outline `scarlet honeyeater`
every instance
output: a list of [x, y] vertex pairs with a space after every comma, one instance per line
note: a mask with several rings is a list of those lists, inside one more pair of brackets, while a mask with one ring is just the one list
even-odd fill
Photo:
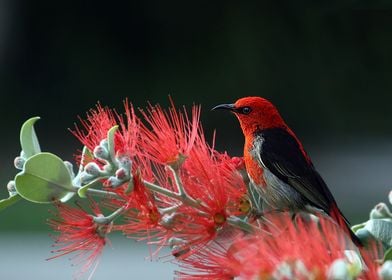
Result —
[[323, 179], [317, 171], [298, 138], [285, 122], [274, 105], [266, 99], [259, 97], [246, 97], [238, 100], [233, 104], [224, 104], [216, 106], [212, 110], [223, 109], [233, 112], [239, 120], [245, 138], [244, 153], [244, 159], [247, 172], [253, 186], [261, 195], [265, 205], [269, 208], [275, 210], [286, 210], [294, 212], [304, 211], [308, 212], [323, 211], [339, 223], [349, 233], [356, 244], [360, 244], [359, 240], [350, 229], [348, 222], [339, 209], [333, 196]]

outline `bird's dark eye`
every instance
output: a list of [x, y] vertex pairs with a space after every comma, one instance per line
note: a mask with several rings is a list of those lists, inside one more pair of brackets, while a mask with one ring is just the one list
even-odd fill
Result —
[[250, 107], [242, 107], [241, 109], [241, 113], [246, 115], [250, 113], [252, 111]]

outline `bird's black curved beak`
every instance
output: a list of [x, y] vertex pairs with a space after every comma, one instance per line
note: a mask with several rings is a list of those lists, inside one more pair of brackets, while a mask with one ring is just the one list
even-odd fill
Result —
[[222, 105], [218, 105], [212, 108], [211, 110], [213, 111], [217, 110], [221, 109], [219, 110], [224, 110], [235, 111], [235, 105], [233, 104], [220, 104]]

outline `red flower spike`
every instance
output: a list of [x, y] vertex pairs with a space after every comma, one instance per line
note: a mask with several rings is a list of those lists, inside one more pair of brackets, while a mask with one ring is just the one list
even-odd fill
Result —
[[116, 125], [115, 113], [107, 107], [102, 107], [99, 103], [96, 105], [96, 109], [90, 109], [89, 113], [87, 113], [87, 119], [83, 120], [80, 116], [79, 118], [82, 128], [75, 126], [75, 130], [71, 131], [80, 142], [85, 146], [92, 152], [96, 146], [98, 146], [102, 140], [107, 138], [107, 133], [109, 129]]
[[216, 279], [229, 280], [233, 279], [241, 269], [241, 263], [229, 254], [230, 240], [222, 241], [223, 242], [214, 240], [208, 243], [205, 247], [191, 255], [188, 258], [182, 259], [176, 262], [181, 270], [175, 272], [178, 279], [196, 280], [201, 279], [209, 279], [214, 280]]
[[224, 154], [220, 154], [209, 147], [202, 136], [195, 144], [181, 170], [182, 178], [187, 194], [197, 200], [202, 201], [206, 211], [213, 217], [218, 213], [224, 216], [238, 214], [242, 214], [237, 211], [239, 203], [246, 193], [246, 188], [243, 179], [237, 171], [235, 166], [232, 162], [231, 158]]
[[171, 108], [167, 111], [163, 110], [159, 105], [154, 106], [150, 105], [146, 111], [141, 111], [142, 114], [149, 127], [143, 125], [142, 134], [143, 143], [141, 149], [143, 156], [147, 156], [154, 161], [163, 164], [175, 164], [181, 161], [181, 156], [187, 156], [193, 145], [198, 135], [199, 129], [200, 107], [195, 105], [192, 109], [192, 115], [190, 119], [185, 109], [182, 112], [177, 110], [171, 99]]
[[[176, 258], [181, 259], [187, 258], [210, 242], [215, 239], [220, 230], [224, 228], [228, 216], [235, 214], [240, 213], [240, 204], [246, 191], [244, 183], [231, 160], [228, 156], [217, 153], [206, 144], [204, 140], [204, 136], [200, 133], [192, 149], [189, 153], [188, 157], [179, 170], [180, 177], [187, 195], [200, 203], [200, 208], [183, 205], [176, 210], [174, 219], [168, 234], [183, 241], [182, 244], [176, 246], [173, 254]], [[172, 173], [169, 169], [159, 175], [159, 185], [164, 186], [168, 189], [177, 191]]]
[[77, 127], [72, 132], [79, 140], [83, 144], [92, 152], [99, 145], [101, 141], [107, 138], [108, 131], [114, 126], [118, 124], [120, 128], [116, 133], [114, 138], [115, 146], [115, 150], [118, 156], [125, 155], [131, 158], [136, 155], [136, 148], [140, 139], [139, 135], [140, 131], [139, 126], [140, 121], [135, 114], [133, 106], [127, 100], [124, 101], [125, 115], [118, 115], [115, 111], [97, 104], [96, 109], [91, 109], [87, 115], [87, 120], [80, 119], [82, 128]]
[[170, 232], [173, 237], [183, 240], [183, 243], [171, 253], [178, 259], [185, 259], [192, 255], [203, 248], [212, 240], [216, 238], [218, 231], [222, 226], [224, 221], [223, 219], [219, 219], [217, 224], [213, 216], [205, 216], [193, 208], [187, 206], [179, 209], [175, 222]]
[[[64, 204], [56, 204], [58, 212], [54, 215], [58, 218], [54, 219], [50, 219], [48, 223], [55, 231], [59, 232], [59, 236], [55, 237], [55, 243], [53, 246], [59, 248], [52, 252], [57, 254], [57, 255], [48, 259], [49, 260], [68, 254], [75, 253], [75, 255], [72, 259], [75, 265], [82, 263], [84, 263], [76, 276], [80, 276], [84, 273], [92, 269], [91, 275], [95, 270], [98, 264], [98, 260], [107, 241], [106, 235], [111, 231], [111, 225], [104, 225], [96, 224], [92, 216], [88, 214], [80, 208], [74, 208]], [[95, 215], [102, 215], [94, 202], [91, 202], [92, 209]]]
[[[270, 220], [264, 229], [269, 230], [272, 235], [264, 232], [251, 235], [245, 235], [236, 239], [231, 246], [216, 250], [215, 245], [204, 247], [202, 251], [197, 251], [190, 257], [182, 260], [181, 267], [186, 270], [179, 273], [181, 279], [210, 279], [204, 275], [217, 275], [223, 271], [241, 279], [268, 279], [273, 278], [273, 274], [283, 262], [294, 265], [298, 261], [303, 264], [309, 274], [315, 279], [327, 279], [328, 268], [336, 259], [345, 259], [345, 250], [355, 250], [354, 245], [348, 245], [348, 239], [346, 235], [334, 221], [324, 216], [319, 216], [319, 223], [301, 218], [293, 222], [291, 215], [283, 213], [282, 214], [266, 217]], [[362, 251], [362, 257], [366, 264], [366, 270], [360, 275], [358, 279], [378, 279], [376, 265], [371, 260], [369, 253]], [[302, 274], [296, 276], [296, 279], [309, 279]]]
[[139, 138], [140, 132], [140, 122], [139, 118], [135, 114], [135, 112], [132, 104], [127, 101], [127, 99], [124, 101], [125, 115], [120, 117], [117, 113], [117, 118], [119, 123], [120, 129], [120, 133], [117, 133], [115, 139], [115, 148], [116, 152], [120, 155], [127, 155], [130, 157], [134, 157], [136, 153], [136, 148], [139, 144], [140, 136]]
[[126, 208], [130, 209], [123, 215], [126, 219], [125, 223], [117, 227], [126, 235], [139, 240], [154, 238], [165, 235], [166, 231], [159, 223], [161, 219], [161, 215], [158, 210], [153, 194], [144, 186], [140, 176], [136, 174], [133, 177], [133, 191], [128, 194], [123, 193], [122, 195], [127, 197], [128, 204]]

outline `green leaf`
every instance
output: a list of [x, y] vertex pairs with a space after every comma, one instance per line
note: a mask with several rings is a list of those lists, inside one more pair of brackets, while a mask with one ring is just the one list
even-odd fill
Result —
[[386, 245], [389, 247], [392, 246], [392, 222], [391, 220], [383, 219], [372, 219], [367, 222], [365, 227], [364, 228], [370, 232], [376, 239], [381, 241]]
[[355, 233], [360, 229], [364, 227], [365, 227], [366, 223], [366, 222], [363, 223], [355, 225], [354, 224], [351, 228], [351, 230]]
[[0, 200], [0, 211], [1, 211], [8, 207], [12, 205], [21, 199], [21, 196], [17, 194], [12, 196], [11, 196], [8, 198]]
[[377, 241], [373, 235], [365, 228], [360, 228], [362, 229], [358, 229], [355, 233], [356, 235], [360, 240], [364, 246], [368, 246], [367, 245]]
[[118, 128], [118, 125], [115, 125], [117, 126], [113, 126], [108, 132], [107, 135], [108, 145], [108, 149], [111, 161], [114, 163], [116, 162], [115, 159], [115, 144], [114, 137], [116, 132]]
[[384, 262], [390, 260], [392, 260], [392, 248], [390, 248], [385, 252], [384, 257]]
[[24, 170], [15, 177], [15, 183], [17, 192], [24, 198], [27, 200], [38, 203], [51, 203], [55, 201], [60, 201], [64, 202], [71, 198], [74, 194], [74, 189], [69, 171], [63, 161], [55, 155], [50, 153], [40, 153], [33, 156], [26, 161], [24, 168]]
[[41, 150], [39, 144], [38, 139], [35, 132], [34, 127], [35, 122], [41, 118], [37, 117], [34, 117], [29, 119], [22, 125], [22, 127], [20, 133], [20, 141], [23, 152], [24, 151], [26, 159], [27, 159], [36, 154], [41, 152]]

